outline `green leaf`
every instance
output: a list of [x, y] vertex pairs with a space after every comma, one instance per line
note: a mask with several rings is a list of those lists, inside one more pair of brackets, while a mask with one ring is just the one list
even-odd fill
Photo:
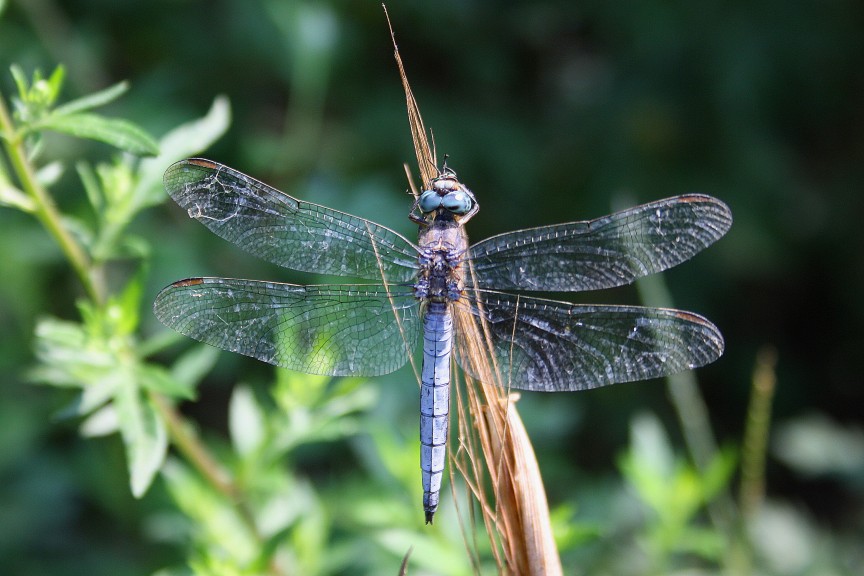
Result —
[[738, 461], [737, 454], [733, 447], [727, 447], [722, 450], [718, 451], [702, 475], [701, 481], [702, 487], [703, 499], [707, 502], [711, 500], [723, 489], [728, 486], [736, 469]]
[[563, 551], [585, 545], [589, 542], [599, 540], [603, 533], [603, 528], [601, 524], [594, 522], [585, 522], [577, 519], [576, 510], [570, 505], [564, 504], [556, 507], [550, 511], [550, 519], [556, 544]]
[[59, 96], [65, 77], [65, 68], [61, 65], [57, 65], [47, 81], [47, 100], [49, 105], [53, 104]]
[[10, 66], [10, 72], [15, 82], [18, 91], [18, 95], [21, 101], [26, 101], [28, 90], [28, 82], [25, 74], [19, 65], [14, 64]]
[[241, 455], [248, 455], [258, 449], [265, 442], [266, 433], [265, 426], [266, 414], [257, 401], [251, 389], [246, 386], [236, 386], [229, 405], [229, 426], [231, 440], [237, 452]]
[[4, 181], [0, 181], [0, 205], [8, 206], [26, 212], [30, 213], [34, 212], [36, 208], [33, 200], [15, 187]]
[[211, 371], [219, 356], [220, 350], [211, 346], [202, 344], [193, 347], [182, 355], [176, 360], [171, 368], [171, 377], [190, 390], [194, 390], [206, 374]]
[[106, 405], [99, 409], [92, 412], [80, 427], [81, 434], [85, 437], [104, 437], [119, 431], [119, 422], [117, 416], [117, 411], [113, 405]]
[[697, 555], [706, 560], [719, 560], [722, 556], [725, 549], [723, 537], [721, 534], [715, 531], [697, 526], [688, 526], [686, 530], [682, 530], [674, 544], [675, 551], [685, 553], [692, 553]]
[[633, 452], [637, 454], [643, 465], [655, 475], [660, 478], [671, 478], [675, 467], [675, 455], [667, 434], [658, 418], [652, 413], [644, 412], [635, 416], [631, 423], [631, 444]]
[[146, 265], [142, 265], [130, 279], [119, 295], [116, 300], [118, 307], [117, 314], [120, 316], [111, 319], [115, 321], [115, 326], [114, 333], [119, 336], [124, 336], [133, 334], [138, 326], [140, 315], [141, 303], [143, 295], [143, 287], [146, 274]]
[[152, 391], [164, 394], [173, 398], [180, 398], [190, 400], [195, 398], [194, 388], [175, 378], [163, 367], [151, 364], [141, 364], [136, 370], [139, 381], [142, 387]]
[[16, 102], [16, 108], [20, 118], [24, 122], [31, 122], [42, 117], [58, 98], [60, 93], [65, 76], [65, 70], [62, 65], [58, 65], [47, 80], [43, 78], [40, 69], [33, 70], [32, 81], [28, 83], [26, 76], [20, 67], [13, 65], [9, 68], [15, 81], [19, 96], [19, 102]]
[[118, 98], [128, 90], [129, 86], [128, 82], [123, 81], [110, 87], [97, 92], [71, 101], [55, 108], [53, 113], [57, 115], [67, 115], [76, 113], [102, 106], [111, 102]]
[[237, 512], [237, 508], [234, 502], [230, 502], [202, 479], [201, 475], [193, 472], [185, 463], [171, 457], [164, 465], [163, 476], [167, 490], [180, 508], [195, 525], [199, 542], [196, 562], [206, 562], [205, 557], [213, 554], [213, 565], [208, 565], [206, 570], [196, 573], [212, 575], [233, 573], [240, 574], [258, 574], [262, 572], [239, 571], [231, 572], [233, 566], [247, 566], [259, 554], [261, 545]]
[[69, 134], [73, 136], [105, 142], [122, 150], [137, 155], [155, 156], [159, 151], [157, 143], [142, 129], [130, 122], [122, 119], [108, 118], [93, 114], [78, 113], [62, 115], [51, 114], [40, 121], [30, 129], [48, 129]]
[[198, 154], [207, 148], [226, 132], [231, 120], [230, 100], [223, 96], [217, 96], [207, 114], [202, 118], [182, 124], [161, 138], [159, 144], [160, 151], [158, 157], [141, 160], [139, 171], [139, 181], [135, 194], [141, 206], [157, 205], [163, 202], [167, 197], [162, 186], [162, 177], [168, 165], [181, 159]]
[[90, 203], [93, 208], [95, 213], [100, 214], [105, 204], [104, 193], [101, 188], [92, 168], [89, 163], [81, 161], [75, 164], [77, 171]]
[[86, 247], [91, 248], [94, 244], [95, 233], [90, 222], [74, 216], [68, 213], [61, 216], [61, 220], [64, 226]]
[[42, 186], [48, 188], [54, 185], [63, 175], [64, 171], [64, 167], [62, 163], [58, 161], [53, 161], [39, 168], [36, 174], [36, 178]]
[[158, 412], [148, 399], [143, 398], [136, 386], [129, 385], [121, 388], [115, 398], [115, 405], [122, 435], [126, 449], [132, 495], [138, 498], [144, 495], [165, 460], [168, 445], [167, 432]]
[[139, 342], [137, 349], [138, 357], [145, 358], [163, 351], [168, 348], [182, 341], [187, 341], [184, 337], [178, 333], [170, 330], [159, 330], [153, 335]]
[[16, 208], [25, 212], [32, 212], [36, 209], [34, 201], [11, 183], [1, 165], [0, 166], [0, 205], [5, 205], [11, 207]]
[[116, 383], [112, 376], [116, 363], [111, 354], [106, 351], [101, 342], [94, 343], [81, 324], [49, 318], [39, 319], [35, 332], [35, 351], [41, 365], [29, 373], [33, 379], [51, 385], [65, 387], [81, 387], [89, 390], [107, 389], [109, 394]]
[[112, 214], [108, 217], [114, 222], [127, 222], [133, 213], [130, 209], [136, 177], [134, 170], [130, 163], [118, 158], [113, 163], [101, 163], [97, 165], [96, 170], [105, 198], [108, 209]]
[[144, 260], [148, 259], [151, 253], [151, 247], [149, 241], [141, 236], [127, 234], [122, 239], [122, 243], [118, 248], [117, 252], [120, 257], [125, 258]]
[[193, 155], [207, 148], [225, 132], [230, 124], [231, 118], [231, 110], [228, 98], [220, 95], [216, 97], [207, 113], [204, 117], [183, 124], [168, 133], [161, 139], [160, 144], [162, 151], [172, 159], [178, 159]]

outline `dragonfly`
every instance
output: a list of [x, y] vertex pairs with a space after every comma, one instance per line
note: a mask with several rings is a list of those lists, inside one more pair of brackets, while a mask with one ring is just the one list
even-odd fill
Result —
[[[445, 165], [416, 197], [408, 216], [419, 228], [417, 244], [381, 224], [293, 197], [218, 162], [194, 157], [171, 165], [164, 174], [164, 186], [171, 197], [194, 218], [225, 240], [262, 259], [293, 270], [353, 278], [373, 283], [303, 285], [244, 279], [201, 277], [180, 280], [164, 288], [155, 299], [154, 314], [168, 327], [204, 343], [296, 371], [335, 376], [381, 376], [404, 366], [421, 340], [420, 409], [421, 467], [425, 521], [430, 524], [438, 507], [446, 453], [452, 359], [472, 378], [482, 379], [490, 358], [507, 375], [497, 384], [520, 390], [555, 392], [591, 389], [610, 384], [660, 377], [709, 364], [722, 355], [725, 341], [717, 327], [699, 314], [673, 309], [620, 305], [576, 304], [522, 295], [521, 291], [578, 292], [621, 286], [684, 262], [723, 236], [731, 226], [732, 215], [726, 204], [708, 195], [687, 194], [640, 205], [599, 218], [507, 232], [469, 246], [464, 226], [480, 209], [475, 195]], [[459, 326], [480, 325], [489, 357], [484, 360], [466, 352], [479, 336]]]

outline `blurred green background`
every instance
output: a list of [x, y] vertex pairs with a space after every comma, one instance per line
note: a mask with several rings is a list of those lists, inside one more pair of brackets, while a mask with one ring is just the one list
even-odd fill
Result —
[[[826, 533], [853, 540], [864, 535], [864, 381], [859, 360], [864, 346], [864, 233], [864, 3], [852, 0], [786, 2], [761, 0], [754, 2], [395, 1], [389, 8], [408, 76], [438, 150], [478, 197], [482, 209], [469, 228], [474, 239], [518, 228], [601, 216], [615, 208], [688, 192], [705, 192], [728, 202], [736, 219], [730, 233], [714, 247], [665, 275], [676, 306], [704, 314], [722, 329], [728, 346], [722, 359], [697, 374], [720, 443], [740, 444], [756, 354], [768, 345], [778, 352], [774, 433], [804, 424], [800, 446], [786, 434], [773, 434], [767, 474], [768, 498], [789, 503]], [[217, 94], [229, 97], [234, 118], [228, 133], [205, 154], [302, 198], [375, 220], [411, 237], [403, 162], [415, 166], [403, 95], [383, 12], [378, 1], [10, 0], [0, 3], [0, 90], [13, 94], [9, 64], [50, 72], [58, 62], [68, 67], [66, 98], [78, 96], [128, 78], [132, 90], [109, 109], [159, 136], [180, 123], [203, 115]], [[41, 314], [73, 318], [80, 287], [43, 231], [27, 216], [3, 208], [0, 212], [0, 374], [0, 565], [41, 566], [45, 573], [147, 573], [182, 556], [171, 544], [151, 541], [147, 527], [162, 504], [158, 493], [139, 502], [129, 496], [121, 443], [117, 436], [90, 442], [77, 437], [74, 422], [52, 423], [52, 415], [70, 399], [57, 390], [26, 384], [34, 323]], [[630, 419], [646, 409], [659, 414], [671, 432], [677, 429], [662, 381], [650, 381], [577, 394], [523, 395], [520, 407], [535, 445], [551, 503], [569, 502], [591, 517], [591, 491], [617, 481], [616, 460], [627, 445]], [[298, 282], [320, 281], [253, 260], [205, 230], [169, 201], [136, 221], [135, 232], [154, 244], [146, 298], [174, 280], [194, 275], [218, 275]], [[238, 379], [261, 387], [272, 378], [272, 368], [225, 353], [199, 392], [201, 399], [183, 410], [216, 435], [225, 428], [227, 398]], [[412, 433], [416, 426], [416, 391], [409, 371], [376, 381], [383, 401], [379, 414]], [[56, 137], [50, 144], [54, 157], [106, 158], [115, 152], [103, 145]], [[58, 201], [70, 213], [87, 209], [72, 173], [62, 179]], [[637, 302], [635, 289], [574, 296], [579, 302]], [[327, 474], [332, 448], [309, 457], [309, 475]], [[166, 330], [145, 310], [144, 333]]]

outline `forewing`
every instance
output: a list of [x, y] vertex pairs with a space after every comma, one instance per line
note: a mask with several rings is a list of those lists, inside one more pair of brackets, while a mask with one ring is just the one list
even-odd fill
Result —
[[476, 378], [483, 378], [489, 358], [475, 351], [489, 348], [484, 342], [490, 342], [501, 385], [519, 389], [541, 391], [569, 391], [589, 389], [615, 383], [660, 377], [705, 365], [719, 358], [724, 348], [723, 337], [714, 325], [699, 315], [678, 310], [629, 306], [579, 305], [487, 291], [469, 291], [456, 305], [463, 328], [458, 337], [473, 339], [469, 342], [460, 342], [458, 360], [463, 369]]
[[470, 268], [468, 285], [494, 290], [553, 291], [573, 291], [594, 290], [629, 284], [637, 278], [667, 269], [685, 261], [723, 236], [732, 224], [731, 210], [722, 202], [707, 195], [690, 194], [666, 199], [639, 206], [596, 219], [515, 231], [491, 237], [470, 247]]
[[174, 164], [165, 171], [164, 184], [170, 196], [194, 218], [198, 220], [219, 236], [265, 260], [290, 269], [325, 274], [347, 276], [394, 283], [411, 281], [417, 273], [417, 250], [409, 241], [396, 232], [367, 220], [311, 203], [296, 199], [274, 188], [226, 166], [204, 159], [189, 159]]
[[418, 305], [409, 287], [374, 285], [328, 285], [306, 286], [238, 279], [194, 278], [177, 282], [162, 290], [154, 303], [155, 314], [165, 325], [187, 336], [225, 350], [256, 358], [265, 362], [306, 373], [346, 376], [375, 376], [392, 372], [404, 364], [419, 335]]

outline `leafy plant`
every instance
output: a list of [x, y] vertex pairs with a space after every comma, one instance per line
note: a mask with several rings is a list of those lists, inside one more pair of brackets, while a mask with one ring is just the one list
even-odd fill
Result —
[[[192, 345], [168, 367], [151, 359], [178, 339], [173, 335], [141, 336], [141, 314], [149, 312], [151, 299], [143, 292], [151, 254], [149, 241], [130, 233], [131, 225], [143, 211], [164, 201], [161, 173], [173, 161], [199, 152], [222, 134], [230, 121], [227, 99], [217, 98], [206, 116], [176, 128], [157, 141], [130, 122], [102, 116], [90, 111], [115, 99], [128, 89], [124, 83], [59, 106], [64, 70], [58, 67], [48, 78], [35, 71], [30, 82], [18, 68], [12, 70], [18, 90], [11, 115], [0, 97], [0, 125], [4, 148], [12, 170], [0, 162], [0, 200], [7, 207], [34, 215], [59, 245], [84, 288], [75, 320], [44, 316], [35, 327], [36, 366], [28, 372], [33, 381], [78, 392], [60, 416], [81, 419], [80, 432], [88, 438], [119, 433], [125, 448], [131, 494], [141, 498], [160, 475], [177, 508], [160, 521], [160, 538], [188, 547], [188, 567], [199, 574], [328, 573], [380, 565], [395, 566], [414, 542], [422, 525], [405, 518], [406, 530], [394, 530], [390, 518], [419, 487], [415, 475], [403, 475], [401, 462], [417, 463], [413, 444], [393, 445], [391, 432], [365, 420], [375, 400], [374, 390], [361, 380], [323, 378], [278, 371], [268, 395], [257, 394], [251, 386], [237, 385], [232, 396], [228, 415], [230, 439], [204, 438], [177, 408], [177, 403], [195, 399], [199, 382], [213, 367], [219, 351], [204, 345]], [[300, 470], [307, 447], [356, 438], [360, 430], [371, 430], [386, 452], [369, 458], [370, 466], [382, 457], [392, 459], [391, 476], [380, 478], [386, 488], [315, 486]], [[49, 190], [69, 167], [58, 162], [45, 161], [45, 134], [50, 131], [103, 141], [124, 152], [105, 163], [76, 162], [74, 166], [91, 211], [87, 219], [60, 212]], [[462, 571], [460, 539], [426, 535], [418, 539], [429, 544], [411, 562], [458, 574]], [[355, 535], [341, 542], [335, 535], [341, 528]]]
[[704, 471], [700, 471], [675, 455], [667, 437], [656, 417], [644, 414], [632, 422], [630, 449], [620, 458], [619, 465], [624, 475], [645, 507], [647, 514], [640, 542], [652, 568], [651, 573], [667, 573], [677, 555], [693, 554], [705, 560], [719, 563], [728, 544], [720, 532], [709, 526], [702, 526], [697, 523], [698, 515], [713, 498], [728, 485], [736, 464], [736, 459], [731, 451], [720, 451]]
[[[57, 106], [64, 75], [62, 66], [45, 79], [37, 70], [29, 83], [20, 68], [11, 68], [18, 89], [13, 120], [1, 100], [0, 114], [5, 149], [21, 188], [13, 187], [9, 173], [3, 169], [4, 195], [7, 205], [35, 214], [60, 245], [84, 285], [87, 297], [78, 304], [81, 320], [76, 322], [44, 317], [36, 326], [36, 350], [40, 365], [31, 373], [34, 379], [51, 385], [81, 389], [77, 401], [66, 411], [67, 415], [86, 416], [82, 429], [90, 435], [120, 431], [126, 447], [132, 493], [139, 497], [146, 491], [164, 461], [169, 439], [163, 412], [170, 406], [166, 399], [188, 399], [194, 397], [194, 386], [204, 371], [173, 372], [145, 360], [136, 336], [143, 302], [143, 283], [147, 267], [148, 242], [124, 233], [134, 218], [143, 210], [162, 201], [156, 174], [167, 156], [186, 152], [180, 138], [189, 126], [166, 136], [160, 146], [142, 129], [127, 121], [86, 112], [113, 101], [128, 89], [124, 83]], [[101, 163], [94, 168], [82, 161], [76, 166], [92, 210], [92, 224], [59, 213], [46, 185], [36, 168], [46, 130], [100, 140], [131, 154], [155, 156], [152, 160], [134, 160], [132, 156], [118, 156], [112, 163]], [[228, 122], [228, 103], [220, 98], [198, 130], [208, 142], [223, 132]], [[114, 259], [137, 258], [136, 270], [116, 288], [108, 288], [105, 280], [107, 268]], [[55, 165], [54, 171], [63, 171], [65, 166]]]

